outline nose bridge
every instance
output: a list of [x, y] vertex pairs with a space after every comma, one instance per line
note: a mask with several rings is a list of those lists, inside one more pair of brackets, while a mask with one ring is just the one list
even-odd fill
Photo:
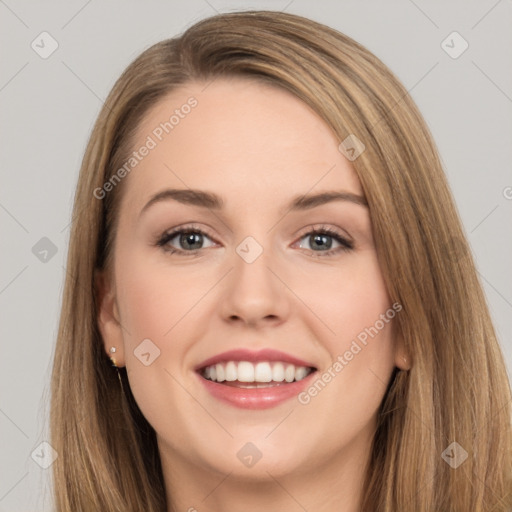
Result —
[[248, 236], [241, 241], [235, 249], [236, 256], [234, 258], [234, 283], [237, 289], [241, 289], [245, 292], [251, 292], [251, 288], [254, 294], [267, 293], [271, 291], [275, 288], [275, 283], [272, 282], [274, 277], [268, 268], [272, 268], [275, 257], [272, 248], [271, 237], [261, 234], [257, 237], [261, 242], [257, 240], [254, 236]]
[[233, 270], [230, 277], [229, 288], [224, 304], [223, 313], [226, 318], [238, 317], [248, 323], [255, 323], [270, 318], [282, 320], [287, 314], [288, 310], [287, 303], [288, 299], [284, 285], [274, 274], [277, 260], [276, 255], [272, 248], [271, 233], [262, 232], [258, 237], [261, 241], [257, 240], [255, 236], [246, 236], [235, 248], [235, 253], [233, 257]]

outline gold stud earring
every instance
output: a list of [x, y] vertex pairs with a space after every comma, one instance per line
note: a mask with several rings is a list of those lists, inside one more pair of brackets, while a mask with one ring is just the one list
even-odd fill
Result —
[[[110, 359], [113, 365], [113, 366], [117, 368], [116, 359], [111, 356], [110, 355]], [[116, 347], [111, 347], [109, 350], [111, 354], [114, 354], [116, 351]]]
[[[119, 380], [122, 392], [124, 395], [124, 388], [121, 377], [120, 373], [119, 368], [116, 363], [116, 360], [112, 357], [110, 355], [110, 359], [113, 365], [116, 369], [118, 380]], [[111, 347], [108, 351], [112, 354], [116, 353], [117, 350], [116, 347]]]

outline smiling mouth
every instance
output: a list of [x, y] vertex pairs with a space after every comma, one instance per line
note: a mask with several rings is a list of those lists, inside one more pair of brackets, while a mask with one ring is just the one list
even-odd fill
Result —
[[317, 369], [313, 367], [299, 366], [290, 363], [277, 361], [263, 361], [255, 363], [247, 361], [227, 361], [207, 366], [197, 371], [204, 379], [228, 386], [246, 389], [275, 387], [301, 381]]

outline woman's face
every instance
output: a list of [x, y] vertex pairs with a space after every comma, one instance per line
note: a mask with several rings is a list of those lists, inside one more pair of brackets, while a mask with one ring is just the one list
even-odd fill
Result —
[[[171, 94], [150, 111], [138, 129], [134, 159], [118, 174], [124, 187], [115, 242], [113, 286], [105, 285], [99, 321], [107, 352], [115, 345], [117, 365], [127, 367], [130, 386], [143, 414], [156, 431], [163, 464], [203, 468], [209, 472], [263, 478], [305, 473], [317, 475], [347, 463], [363, 467], [375, 427], [376, 414], [395, 366], [401, 366], [401, 346], [395, 339], [392, 317], [399, 314], [400, 305], [391, 305], [377, 260], [369, 214], [359, 180], [339, 147], [340, 142], [317, 115], [293, 95], [271, 86], [244, 79], [217, 79], [208, 85], [192, 83]], [[330, 200], [321, 194], [342, 194]], [[103, 188], [107, 194], [118, 183]]]

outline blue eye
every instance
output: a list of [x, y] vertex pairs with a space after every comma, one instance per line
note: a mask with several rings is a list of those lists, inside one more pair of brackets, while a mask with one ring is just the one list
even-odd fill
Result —
[[[202, 245], [205, 238], [209, 238], [207, 234], [202, 230], [188, 227], [183, 227], [167, 233], [164, 233], [157, 243], [157, 245], [163, 248], [167, 252], [172, 254], [177, 253], [194, 253], [203, 248]], [[178, 243], [181, 247], [177, 248], [171, 245], [171, 242], [176, 238]]]
[[[324, 228], [315, 229], [305, 234], [301, 239], [307, 239], [310, 246], [309, 250], [318, 254], [314, 254], [321, 257], [331, 255], [340, 251], [349, 251], [353, 249], [353, 243], [342, 236], [335, 230], [328, 227], [322, 227]], [[332, 249], [333, 240], [340, 245], [336, 248]], [[320, 251], [314, 250], [313, 247], [320, 247]]]
[[[203, 245], [205, 240], [210, 240], [210, 236], [201, 229], [191, 226], [184, 226], [171, 231], [163, 233], [156, 244], [166, 252], [171, 254], [186, 255], [197, 255], [198, 251], [205, 248]], [[353, 243], [345, 238], [335, 230], [327, 226], [313, 229], [304, 234], [299, 240], [307, 239], [309, 245], [308, 252], [315, 257], [329, 256], [342, 251], [349, 251], [354, 249]], [[332, 248], [334, 242], [340, 246]], [[213, 242], [210, 247], [216, 245]], [[180, 245], [177, 247], [172, 243]]]

